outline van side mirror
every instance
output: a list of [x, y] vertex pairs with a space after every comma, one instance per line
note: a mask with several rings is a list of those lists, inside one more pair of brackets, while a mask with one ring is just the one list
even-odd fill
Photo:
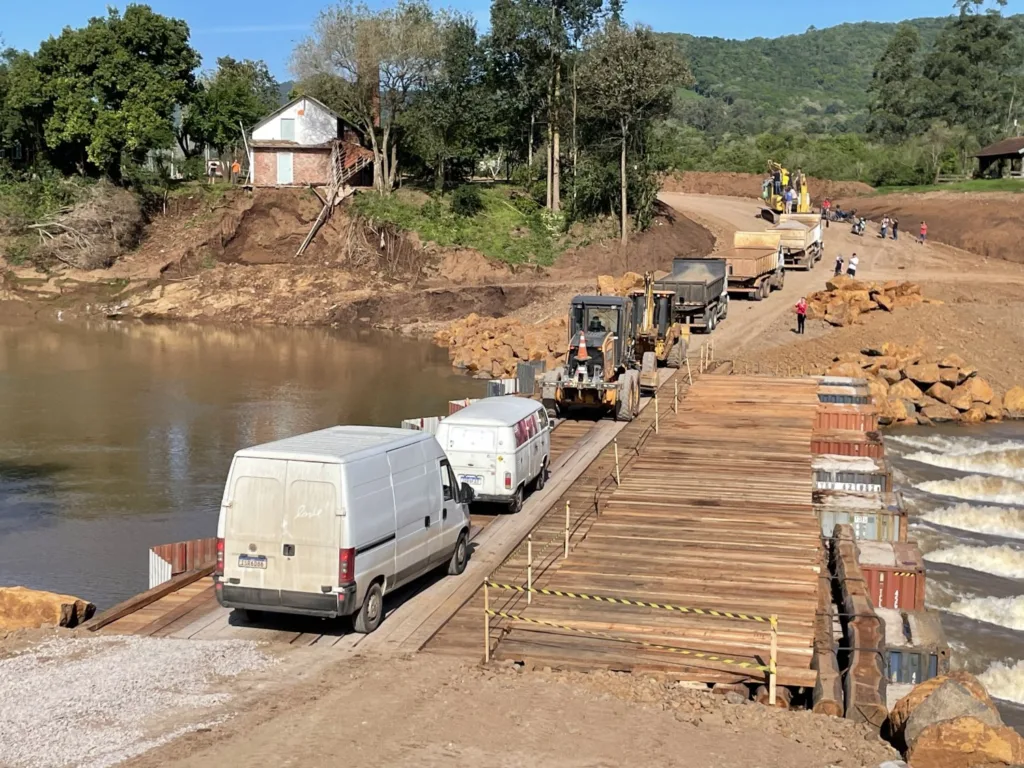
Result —
[[460, 489], [460, 502], [466, 504], [472, 503], [475, 497], [475, 493], [471, 486], [466, 483], [462, 483]]

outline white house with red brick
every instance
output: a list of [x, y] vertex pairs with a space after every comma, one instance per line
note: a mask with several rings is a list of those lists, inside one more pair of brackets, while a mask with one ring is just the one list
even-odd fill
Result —
[[303, 96], [291, 101], [261, 120], [251, 130], [250, 153], [251, 182], [255, 187], [327, 186], [332, 178], [332, 159], [341, 182], [356, 186], [372, 182], [372, 152], [361, 146], [356, 133], [332, 110], [315, 98]]

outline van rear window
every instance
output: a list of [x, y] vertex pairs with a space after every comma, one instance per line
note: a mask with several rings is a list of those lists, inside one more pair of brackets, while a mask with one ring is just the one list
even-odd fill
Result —
[[492, 452], [495, 450], [495, 430], [475, 427], [464, 427], [452, 425], [449, 430], [446, 449], [461, 451]]

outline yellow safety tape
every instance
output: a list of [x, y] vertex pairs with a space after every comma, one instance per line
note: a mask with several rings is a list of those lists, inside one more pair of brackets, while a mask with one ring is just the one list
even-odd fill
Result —
[[485, 612], [490, 616], [559, 629], [617, 642], [626, 642], [635, 644], [648, 648], [682, 654], [707, 661], [764, 672], [770, 672], [769, 666], [739, 660], [708, 653], [666, 645], [653, 643], [643, 640], [620, 637], [605, 633], [573, 627], [552, 622], [489, 609]]
[[589, 600], [644, 607], [723, 618], [727, 618], [765, 623], [771, 623], [771, 618], [752, 614], [736, 613], [704, 608], [688, 607], [642, 601], [626, 598], [577, 593], [555, 590], [525, 587], [488, 581], [487, 586], [508, 591], [527, 592], [568, 598]]

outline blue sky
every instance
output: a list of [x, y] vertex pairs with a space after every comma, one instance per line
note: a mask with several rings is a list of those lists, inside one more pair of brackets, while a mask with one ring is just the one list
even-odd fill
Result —
[[[648, 24], [657, 30], [733, 38], [768, 37], [801, 32], [812, 24], [819, 28], [852, 21], [895, 21], [913, 17], [947, 15], [952, 12], [953, 0], [786, 0], [728, 0], [718, 3], [705, 0], [625, 0], [628, 20]], [[191, 28], [194, 47], [203, 55], [204, 65], [212, 67], [218, 55], [229, 55], [239, 58], [265, 59], [278, 79], [289, 79], [288, 58], [296, 42], [302, 38], [318, 11], [326, 5], [324, 0], [150, 0], [149, 4], [158, 12], [187, 20]], [[64, 26], [82, 26], [90, 16], [104, 15], [106, 5], [124, 6], [112, 0], [43, 0], [35, 12], [0, 14], [0, 36], [9, 47], [34, 50], [42, 39], [59, 33]], [[487, 24], [489, 0], [453, 0], [441, 3], [476, 16], [482, 29]], [[1005, 13], [1024, 13], [1024, 0], [1010, 0]], [[368, 0], [371, 6], [383, 5], [379, 0]]]

